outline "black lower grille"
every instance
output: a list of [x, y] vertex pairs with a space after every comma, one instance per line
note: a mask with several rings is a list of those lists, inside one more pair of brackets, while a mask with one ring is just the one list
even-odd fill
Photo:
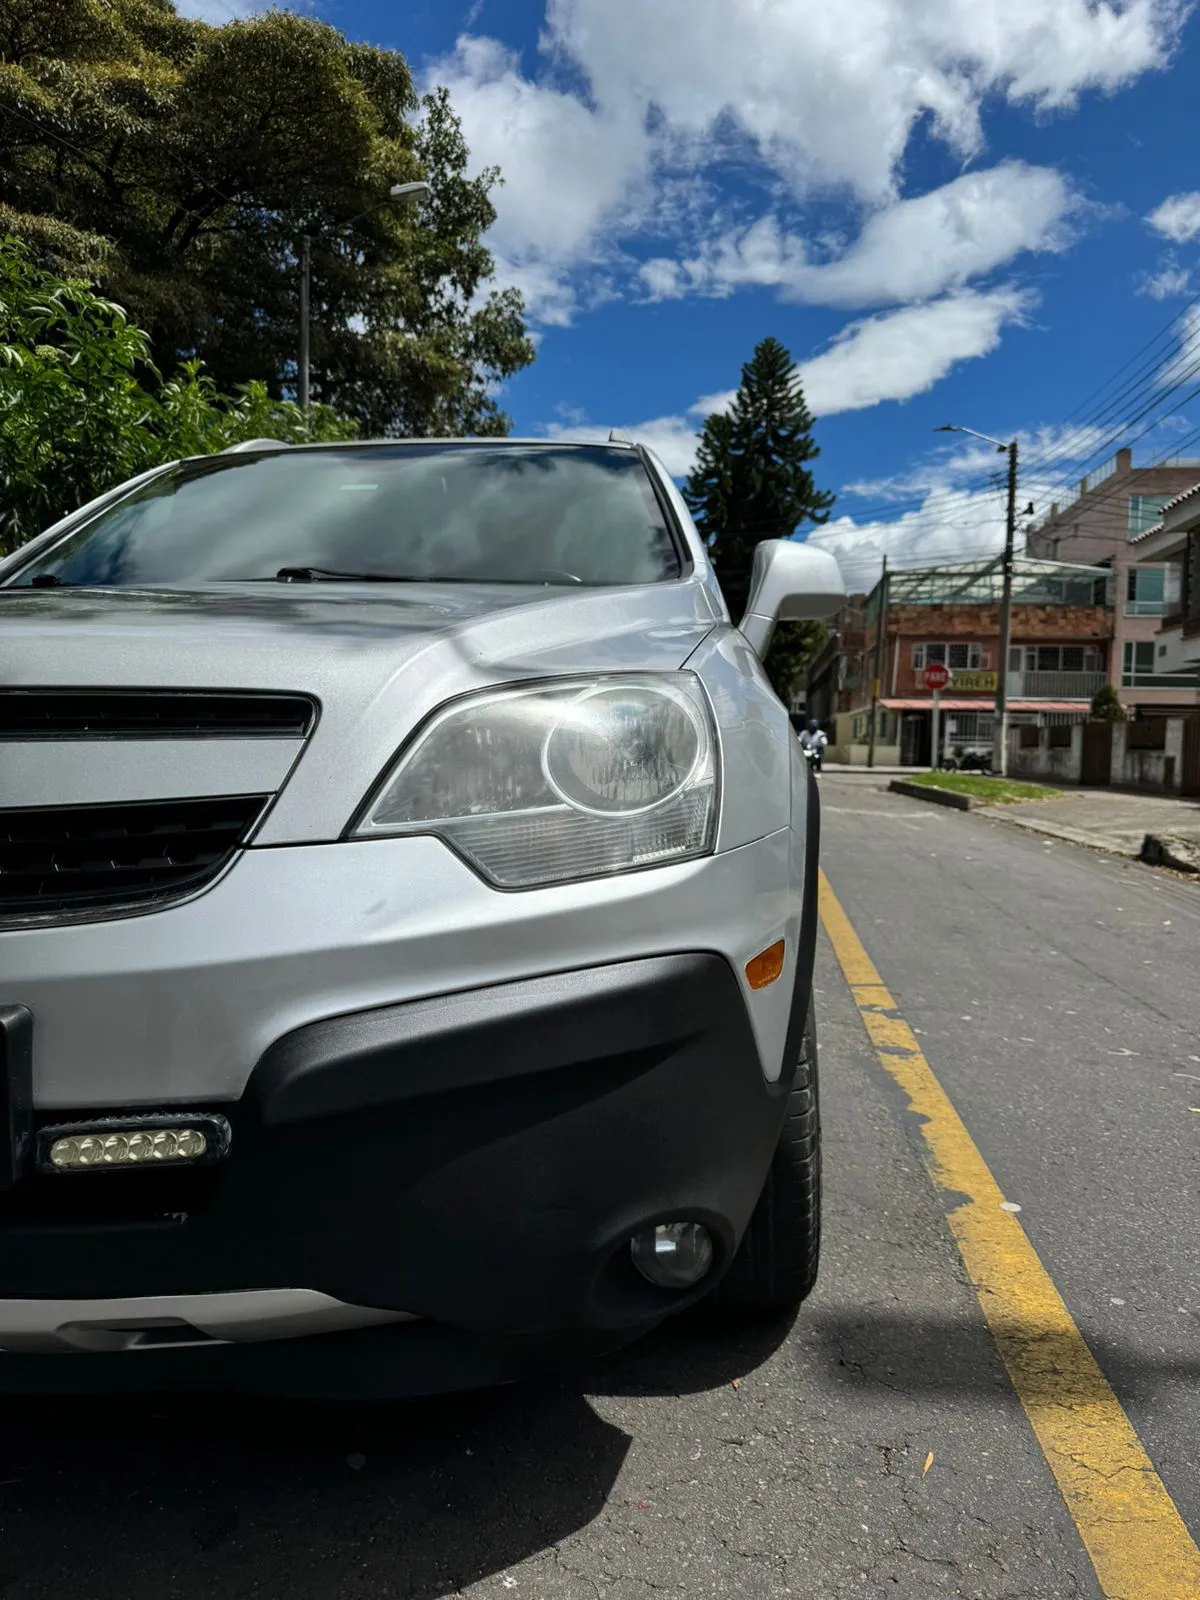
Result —
[[67, 914], [140, 906], [184, 896], [212, 880], [230, 859], [264, 809], [269, 797], [261, 795], [0, 811], [0, 917]]

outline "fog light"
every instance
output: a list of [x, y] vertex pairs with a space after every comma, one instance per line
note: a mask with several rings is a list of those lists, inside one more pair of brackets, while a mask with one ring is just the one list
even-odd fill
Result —
[[203, 1132], [195, 1128], [165, 1128], [149, 1132], [113, 1133], [60, 1138], [50, 1146], [49, 1159], [54, 1168], [68, 1169], [101, 1165], [127, 1165], [156, 1162], [193, 1161], [205, 1155], [209, 1144]]
[[714, 1256], [712, 1240], [707, 1230], [701, 1224], [690, 1222], [675, 1222], [658, 1225], [635, 1236], [631, 1243], [631, 1253], [634, 1264], [643, 1277], [656, 1286], [681, 1291], [693, 1287], [710, 1271]]
[[230, 1148], [231, 1132], [227, 1119], [216, 1113], [164, 1114], [160, 1112], [73, 1125], [59, 1125], [42, 1129], [38, 1136], [37, 1166], [44, 1173], [62, 1173], [210, 1165], [224, 1159]]

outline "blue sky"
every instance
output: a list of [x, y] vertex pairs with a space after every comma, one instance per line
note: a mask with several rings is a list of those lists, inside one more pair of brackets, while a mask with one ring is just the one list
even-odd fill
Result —
[[[985, 447], [930, 431], [947, 420], [1024, 443], [1022, 498], [1041, 508], [1121, 441], [1096, 392], [1143, 346], [1166, 374], [1153, 397], [1164, 412], [1188, 392], [1169, 388], [1200, 356], [1200, 317], [1187, 307], [1200, 289], [1200, 173], [1195, 108], [1200, 77], [1200, 21], [1178, 0], [866, 0], [520, 0], [316, 1], [317, 13], [352, 37], [401, 50], [422, 84], [448, 84], [476, 160], [504, 171], [493, 238], [500, 280], [522, 287], [539, 343], [537, 364], [509, 385], [503, 399], [522, 435], [620, 427], [647, 440], [677, 474], [685, 471], [705, 409], [722, 403], [759, 338], [778, 336], [801, 364], [820, 443], [819, 483], [838, 492], [835, 520], [819, 537], [837, 551], [856, 587], [886, 548], [893, 562], [985, 551], [1001, 537], [1002, 501], [990, 481], [1001, 461]], [[1175, 453], [1200, 458], [1200, 402], [1165, 419], [1134, 447], [1140, 461]], [[180, 7], [215, 20], [254, 8], [254, 0], [184, 0]]]

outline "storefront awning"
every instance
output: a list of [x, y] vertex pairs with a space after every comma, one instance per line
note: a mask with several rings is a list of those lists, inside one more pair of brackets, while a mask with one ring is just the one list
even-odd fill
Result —
[[[966, 711], [989, 712], [994, 710], [993, 702], [987, 698], [967, 699], [942, 696], [939, 703], [941, 711]], [[880, 705], [889, 711], [928, 711], [932, 709], [932, 699], [928, 696], [918, 698], [881, 698]]]
[[[1086, 713], [1090, 707], [1090, 700], [1057, 701], [1020, 699], [1008, 701], [1007, 708], [1009, 712], [1022, 712]], [[983, 697], [970, 699], [943, 696], [940, 700], [940, 711], [991, 713], [995, 710], [994, 701]], [[879, 704], [888, 711], [932, 711], [932, 697], [927, 696], [918, 698], [881, 698]]]

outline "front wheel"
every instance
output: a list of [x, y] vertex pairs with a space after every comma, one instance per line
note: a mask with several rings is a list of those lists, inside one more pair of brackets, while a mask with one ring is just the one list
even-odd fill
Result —
[[815, 1018], [810, 1004], [800, 1056], [790, 1094], [786, 1119], [762, 1192], [734, 1260], [713, 1298], [715, 1305], [735, 1310], [768, 1313], [794, 1309], [810, 1294], [818, 1274], [821, 1226], [821, 1147]]

